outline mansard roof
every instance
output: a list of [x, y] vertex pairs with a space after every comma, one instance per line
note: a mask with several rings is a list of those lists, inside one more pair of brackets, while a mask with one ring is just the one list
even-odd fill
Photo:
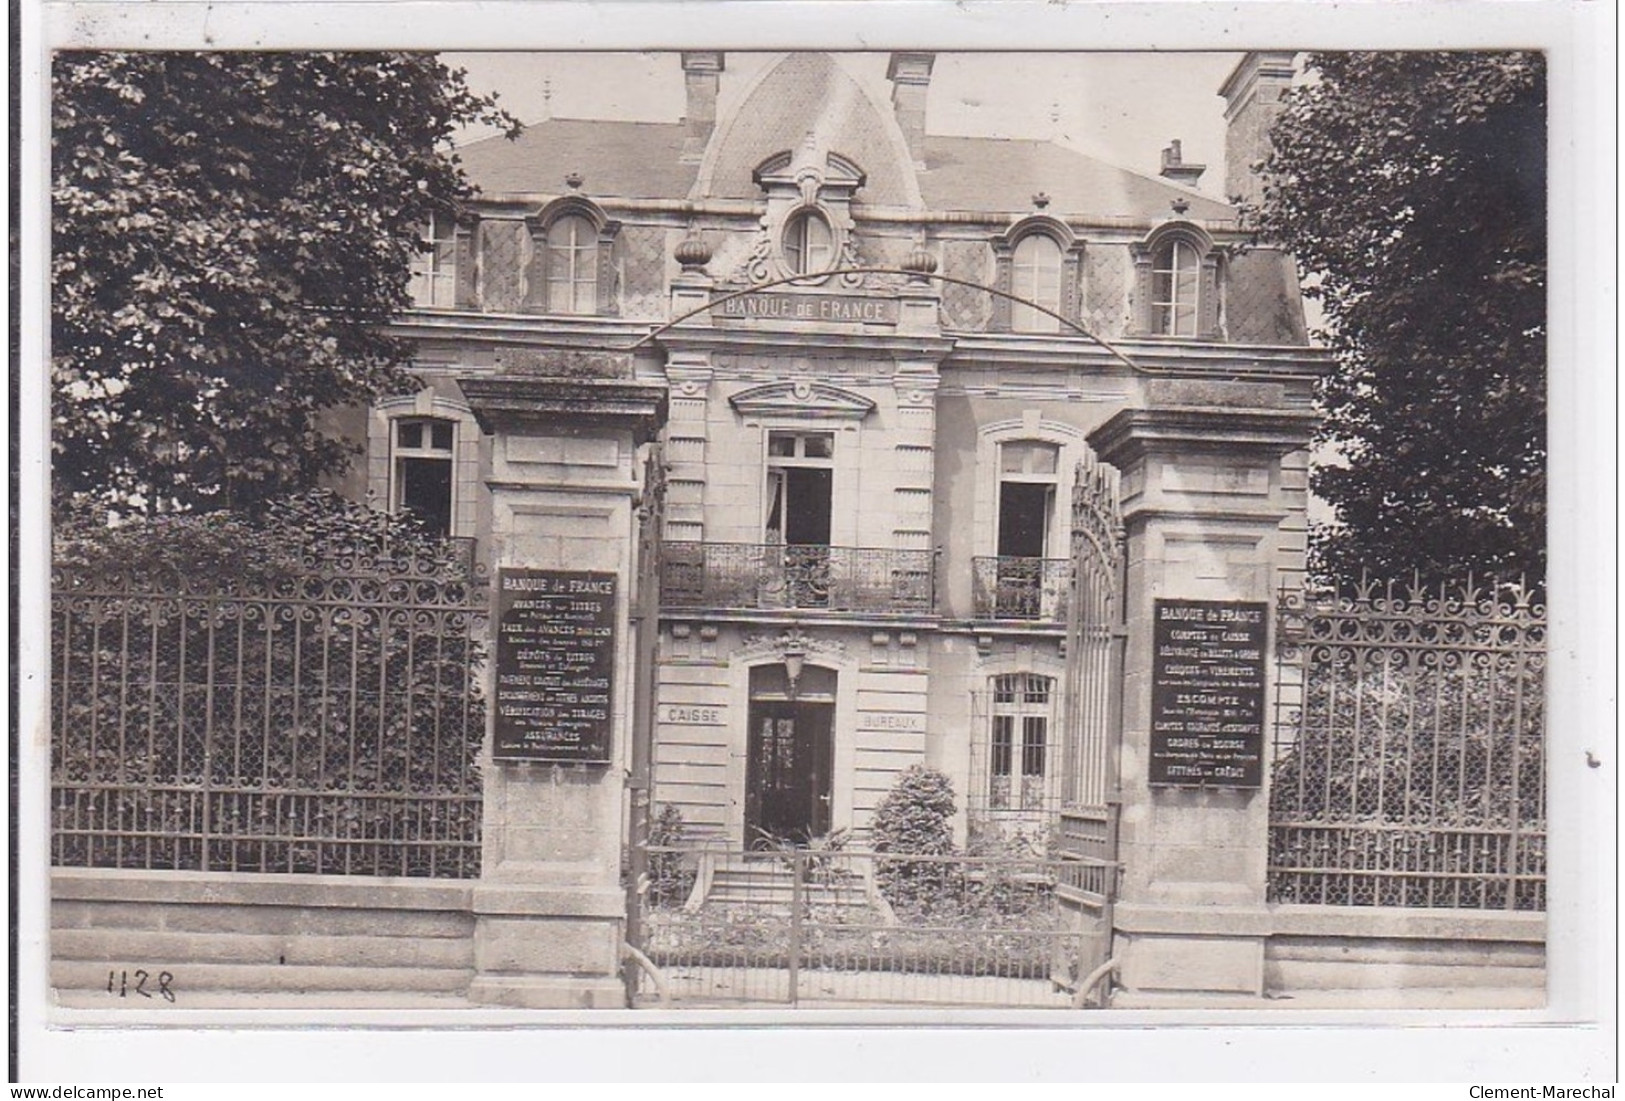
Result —
[[1183, 198], [1190, 206], [1183, 216], [1195, 219], [1223, 219], [1235, 217], [1234, 207], [1158, 178], [1123, 169], [1055, 143], [1035, 140], [927, 135], [924, 146], [926, 169], [919, 174], [919, 184], [926, 207], [931, 210], [986, 211], [1031, 211], [1031, 193], [1041, 191], [1050, 196], [1047, 210], [1059, 216], [1095, 216], [1155, 220], [1171, 216], [1171, 202]]
[[859, 204], [1007, 215], [1031, 212], [1033, 192], [1048, 194], [1047, 211], [1064, 218], [1122, 218], [1150, 223], [1170, 216], [1175, 199], [1189, 204], [1183, 216], [1196, 220], [1233, 218], [1233, 207], [1155, 176], [1120, 168], [1061, 145], [1039, 140], [927, 135], [923, 145], [924, 169], [917, 171], [891, 110], [826, 54], [797, 53], [764, 71], [736, 109], [721, 119], [699, 164], [682, 162], [687, 127], [680, 123], [553, 119], [529, 125], [519, 139], [490, 138], [458, 150], [471, 180], [487, 195], [551, 196], [566, 193], [565, 176], [580, 173], [583, 193], [593, 197], [682, 201], [690, 196], [753, 199], [762, 194], [751, 174], [768, 156], [799, 147], [810, 135], [822, 149], [854, 162], [868, 177], [853, 199]]
[[526, 125], [519, 139], [496, 137], [474, 142], [457, 150], [469, 178], [487, 194], [556, 195], [566, 193], [565, 177], [574, 171], [583, 177], [582, 192], [594, 197], [683, 199], [693, 185], [697, 165], [680, 162], [688, 129], [681, 123], [656, 123], [609, 120], [551, 119]]
[[753, 176], [757, 166], [778, 152], [796, 149], [809, 141], [821, 152], [834, 153], [859, 166], [868, 179], [857, 200], [884, 206], [918, 206], [919, 194], [913, 176], [911, 155], [889, 105], [875, 102], [866, 88], [825, 53], [793, 53], [765, 69], [741, 99], [740, 106], [719, 121], [701, 164], [694, 197], [754, 198], [762, 194]]

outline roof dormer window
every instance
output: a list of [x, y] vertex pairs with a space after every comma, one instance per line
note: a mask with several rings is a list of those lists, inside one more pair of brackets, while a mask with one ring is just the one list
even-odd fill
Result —
[[598, 205], [578, 194], [555, 200], [528, 219], [530, 235], [524, 293], [526, 310], [558, 315], [591, 316], [612, 316], [618, 312], [618, 270], [615, 244], [620, 223], [609, 219]]
[[1166, 241], [1153, 255], [1152, 283], [1152, 331], [1161, 335], [1194, 337], [1197, 333], [1198, 306], [1200, 297], [1199, 259], [1193, 245], [1181, 238], [1174, 238]]
[[549, 313], [590, 315], [597, 312], [598, 290], [598, 232], [586, 218], [579, 215], [566, 215], [555, 220], [548, 226], [545, 239], [545, 275], [547, 287], [547, 309]]
[[1063, 221], [1046, 215], [1034, 215], [1017, 222], [1008, 232], [991, 240], [995, 263], [995, 286], [1002, 294], [994, 296], [991, 331], [1049, 334], [1068, 332], [1067, 323], [1079, 322], [1083, 243]]
[[861, 267], [851, 206], [854, 193], [864, 185], [863, 170], [840, 154], [820, 148], [811, 135], [797, 150], [783, 150], [759, 163], [752, 175], [767, 201], [759, 232], [739, 270], [728, 280], [757, 285], [794, 278], [793, 287], [825, 286], [833, 281], [843, 288], [862, 286], [862, 275], [849, 272], [836, 276], [835, 271]]
[[795, 213], [787, 220], [782, 237], [782, 247], [785, 266], [789, 274], [800, 275], [821, 273], [832, 267], [835, 256], [835, 237], [829, 221], [815, 208], [806, 208]]
[[1190, 222], [1174, 221], [1155, 228], [1144, 241], [1131, 246], [1135, 265], [1134, 330], [1141, 335], [1200, 340], [1221, 339], [1218, 272], [1222, 251], [1201, 227]]
[[1026, 236], [1014, 248], [1012, 258], [1012, 293], [1024, 300], [1011, 303], [1011, 329], [1016, 332], [1055, 333], [1060, 331], [1061, 325], [1059, 318], [1053, 315], [1060, 313], [1063, 263], [1061, 247], [1047, 234], [1034, 233]]

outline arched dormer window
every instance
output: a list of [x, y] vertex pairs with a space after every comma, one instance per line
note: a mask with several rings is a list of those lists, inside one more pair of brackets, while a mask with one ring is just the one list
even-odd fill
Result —
[[598, 245], [596, 228], [584, 216], [566, 215], [555, 220], [546, 229], [544, 266], [547, 289], [547, 312], [562, 314], [596, 314], [598, 304]]
[[1132, 246], [1136, 274], [1134, 328], [1141, 335], [1204, 340], [1220, 339], [1220, 319], [1217, 271], [1221, 253], [1207, 233], [1192, 223], [1174, 222], [1158, 227], [1142, 242]]
[[1017, 332], [1051, 333], [1060, 331], [1061, 323], [1056, 317], [1043, 313], [1044, 309], [1059, 313], [1061, 308], [1062, 254], [1060, 247], [1047, 234], [1035, 233], [1025, 237], [1016, 245], [1012, 255], [1012, 293], [1035, 304], [1021, 301], [1011, 303], [1011, 329]]
[[834, 269], [860, 267], [851, 208], [854, 193], [864, 185], [864, 171], [844, 155], [820, 147], [811, 134], [801, 148], [777, 152], [758, 164], [752, 176], [763, 193], [767, 205], [749, 254], [729, 281], [758, 284], [788, 277], [803, 276], [792, 287], [825, 286], [832, 281], [847, 289], [863, 285], [861, 274], [829, 275]]
[[457, 265], [457, 228], [452, 219], [443, 214], [431, 214], [428, 224], [424, 228], [419, 251], [414, 256], [411, 263], [410, 293], [414, 306], [421, 308], [449, 308], [456, 305], [458, 276]]
[[596, 205], [579, 196], [571, 196], [546, 206], [531, 222], [532, 253], [525, 302], [528, 310], [552, 314], [585, 316], [617, 314], [616, 277], [613, 247], [620, 223], [609, 220]]
[[995, 287], [1021, 300], [995, 296], [990, 329], [1003, 332], [1062, 333], [1071, 331], [1056, 315], [1076, 323], [1080, 315], [1079, 290], [1083, 245], [1065, 224], [1046, 215], [1027, 218], [992, 243], [995, 259]]
[[1194, 246], [1183, 237], [1170, 237], [1153, 253], [1152, 286], [1152, 332], [1161, 335], [1193, 337], [1197, 335], [1198, 313], [1200, 301], [1200, 261]]

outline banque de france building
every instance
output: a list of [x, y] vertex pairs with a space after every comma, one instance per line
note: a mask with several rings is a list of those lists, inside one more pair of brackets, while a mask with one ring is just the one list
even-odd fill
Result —
[[[1068, 793], [1062, 696], [1076, 496], [1109, 529], [1117, 495], [1135, 492], [1093, 456], [1085, 437], [1133, 401], [1132, 365], [1178, 377], [1280, 377], [1288, 401], [1308, 407], [1307, 335], [1291, 259], [1245, 242], [1235, 209], [1194, 189], [1203, 168], [1182, 163], [1177, 142], [1144, 172], [1110, 166], [1055, 143], [932, 135], [925, 108], [934, 55], [892, 54], [889, 104], [826, 54], [791, 54], [766, 67], [726, 115], [716, 113], [724, 53], [679, 54], [687, 91], [686, 119], [678, 124], [552, 119], [460, 150], [480, 197], [457, 224], [435, 224], [413, 285], [417, 306], [400, 324], [426, 388], [347, 418], [367, 452], [344, 487], [478, 544], [491, 527], [485, 436], [458, 383], [500, 373], [611, 375], [665, 385], [670, 414], [656, 446], [665, 469], [653, 707], [653, 803], [679, 809], [686, 838], [736, 846], [865, 829], [877, 804], [909, 765], [930, 765], [953, 779], [960, 840], [1043, 838]], [[1279, 55], [1249, 54], [1225, 83], [1229, 195], [1257, 187], [1246, 175], [1290, 69]], [[1306, 456], [1283, 463], [1282, 573], [1302, 568]], [[591, 465], [600, 442], [583, 440], [564, 460]], [[1209, 540], [1195, 570], [1227, 570]], [[1205, 485], [1216, 473], [1193, 462], [1180, 476]]]

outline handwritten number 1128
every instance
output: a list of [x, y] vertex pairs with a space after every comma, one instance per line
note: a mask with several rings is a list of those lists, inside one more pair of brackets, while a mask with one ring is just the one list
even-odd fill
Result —
[[[120, 997], [127, 997], [131, 993], [150, 999], [155, 994], [147, 988], [147, 983], [155, 977], [145, 970], [138, 969], [134, 971], [108, 971], [107, 991]], [[172, 1003], [177, 1000], [171, 985], [174, 977], [169, 971], [161, 971], [156, 975], [157, 995]], [[132, 975], [135, 980], [134, 986], [129, 985]]]

